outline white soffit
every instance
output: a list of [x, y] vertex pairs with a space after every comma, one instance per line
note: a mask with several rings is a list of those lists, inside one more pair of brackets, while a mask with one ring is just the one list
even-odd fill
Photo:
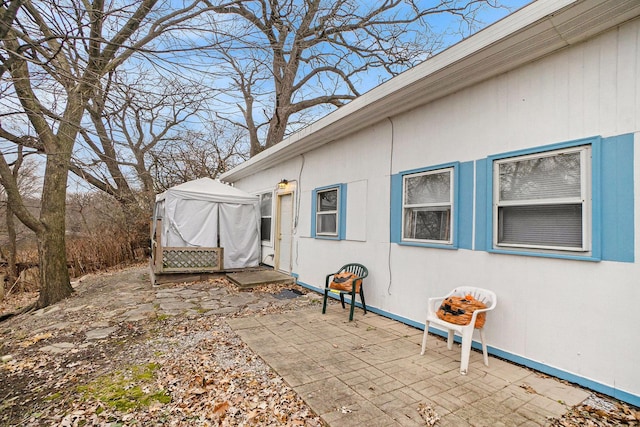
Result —
[[390, 116], [394, 116], [430, 102], [482, 81], [501, 74], [573, 44], [578, 43], [617, 26], [626, 21], [640, 16], [640, 0], [538, 0], [455, 45], [417, 66], [393, 78], [301, 130], [221, 176], [222, 181], [232, 182], [270, 167], [378, 122]]

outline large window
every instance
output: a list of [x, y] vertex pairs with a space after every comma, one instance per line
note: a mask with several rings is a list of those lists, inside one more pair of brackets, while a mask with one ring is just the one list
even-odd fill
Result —
[[262, 242], [271, 242], [272, 220], [272, 209], [273, 193], [271, 192], [260, 194], [261, 229], [261, 238]]
[[442, 243], [448, 244], [452, 243], [453, 228], [453, 168], [446, 168], [419, 173], [409, 174], [403, 176], [402, 240], [411, 242]]
[[591, 210], [591, 146], [579, 146], [571, 148], [502, 159], [493, 160], [493, 243], [495, 248], [520, 248], [540, 250], [586, 252], [590, 250]]
[[317, 192], [316, 208], [316, 235], [327, 236], [338, 236], [338, 223], [339, 201], [339, 188], [332, 188]]

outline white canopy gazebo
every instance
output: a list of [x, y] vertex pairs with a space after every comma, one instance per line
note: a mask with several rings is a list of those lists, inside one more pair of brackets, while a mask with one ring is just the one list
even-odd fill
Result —
[[216, 271], [258, 266], [260, 259], [260, 220], [259, 197], [244, 192], [238, 189], [209, 178], [202, 178], [175, 186], [157, 195], [152, 224], [152, 268], [154, 273], [179, 272], [188, 273]]

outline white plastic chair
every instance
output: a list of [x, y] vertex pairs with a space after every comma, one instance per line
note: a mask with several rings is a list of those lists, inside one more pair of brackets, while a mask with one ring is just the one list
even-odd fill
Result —
[[[463, 286], [456, 288], [447, 295], [443, 297], [429, 298], [428, 303], [428, 313], [423, 336], [421, 355], [425, 353], [429, 325], [431, 324], [446, 329], [448, 333], [447, 347], [451, 351], [453, 344], [455, 332], [462, 337], [462, 348], [460, 372], [463, 376], [467, 374], [472, 340], [477, 316], [481, 313], [495, 309], [497, 298], [494, 292], [485, 289], [474, 287]], [[448, 322], [439, 318], [436, 314], [443, 300], [451, 296], [465, 296], [469, 294], [486, 305], [488, 308], [475, 310], [469, 325], [459, 325]], [[488, 355], [483, 328], [478, 328], [480, 335], [484, 360], [484, 364], [488, 367]]]

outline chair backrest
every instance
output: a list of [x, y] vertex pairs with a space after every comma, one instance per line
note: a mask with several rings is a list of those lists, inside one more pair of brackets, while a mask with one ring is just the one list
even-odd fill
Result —
[[488, 309], [494, 309], [497, 303], [497, 298], [496, 294], [492, 291], [485, 289], [476, 287], [468, 286], [459, 286], [450, 292], [447, 296], [461, 296], [472, 295], [475, 299], [480, 301], [484, 303]]
[[346, 271], [354, 274], [358, 276], [359, 277], [364, 278], [368, 276], [368, 271], [366, 267], [364, 265], [356, 263], [349, 263], [351, 264], [347, 264], [340, 268], [341, 269], [337, 272], [342, 272]]

